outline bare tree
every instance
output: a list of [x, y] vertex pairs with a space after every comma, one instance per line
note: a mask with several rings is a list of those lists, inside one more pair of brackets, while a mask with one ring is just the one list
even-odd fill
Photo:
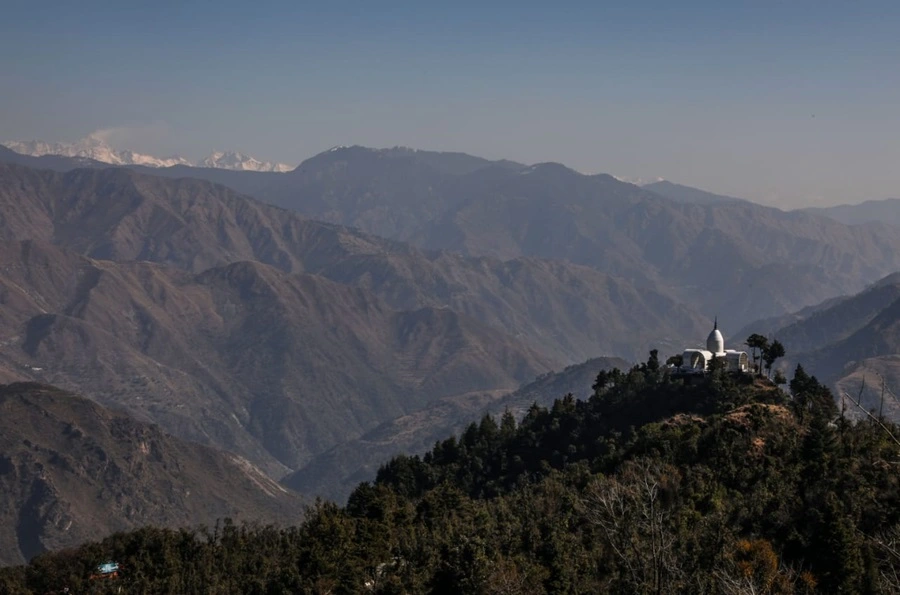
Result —
[[896, 525], [873, 537], [865, 536], [869, 541], [875, 544], [878, 559], [879, 581], [882, 593], [900, 594], [900, 525]]
[[674, 469], [665, 469], [658, 463], [645, 459], [639, 459], [624, 466], [616, 477], [599, 477], [588, 486], [582, 502], [587, 518], [601, 529], [607, 544], [620, 562], [623, 578], [631, 593], [668, 593], [677, 590], [677, 584], [683, 573], [680, 567], [675, 550], [676, 537], [671, 528], [669, 511], [661, 499], [661, 488], [663, 481], [677, 477]]
[[492, 569], [487, 578], [487, 591], [499, 595], [537, 595], [544, 592], [543, 581], [546, 577], [546, 571], [537, 565], [529, 564], [522, 560], [513, 560], [506, 558], [501, 558], [492, 565]]
[[881, 420], [877, 418], [870, 412], [865, 409], [859, 402], [855, 401], [844, 392], [841, 392], [842, 398], [847, 398], [865, 414], [868, 416], [875, 425], [879, 426], [888, 437], [900, 447], [900, 441]]
[[720, 590], [727, 595], [787, 595], [797, 592], [796, 586], [801, 586], [801, 592], [815, 591], [816, 582], [810, 573], [799, 572], [791, 566], [782, 564], [771, 543], [763, 539], [742, 539], [731, 545], [716, 565], [713, 575]]

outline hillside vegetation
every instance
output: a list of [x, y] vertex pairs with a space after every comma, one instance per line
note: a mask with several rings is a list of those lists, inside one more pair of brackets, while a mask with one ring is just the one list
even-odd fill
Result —
[[[398, 456], [382, 467], [375, 482], [359, 485], [343, 508], [321, 500], [309, 508], [303, 524], [287, 530], [225, 522], [212, 528], [175, 531], [149, 527], [72, 550], [39, 556], [30, 565], [2, 572], [0, 585], [19, 592], [86, 591], [237, 593], [544, 593], [858, 593], [895, 592], [899, 587], [896, 548], [900, 533], [900, 446], [889, 436], [892, 426], [847, 423], [839, 414], [828, 390], [798, 367], [791, 383], [791, 398], [766, 381], [715, 373], [691, 387], [670, 379], [653, 358], [629, 371], [604, 371], [597, 375], [592, 396], [583, 402], [566, 395], [547, 408], [534, 405], [518, 424], [511, 413], [470, 425], [460, 436], [441, 441], [423, 457]], [[120, 578], [90, 583], [92, 568], [108, 558], [122, 564]]]

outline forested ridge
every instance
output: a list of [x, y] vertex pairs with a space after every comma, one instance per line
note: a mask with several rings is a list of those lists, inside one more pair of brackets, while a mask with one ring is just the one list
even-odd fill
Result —
[[[383, 465], [375, 482], [360, 484], [343, 507], [321, 500], [310, 506], [302, 522], [290, 529], [236, 524], [226, 520], [211, 528], [172, 530], [149, 527], [70, 550], [39, 555], [27, 566], [0, 570], [0, 592], [23, 593], [69, 592], [188, 593], [600, 593], [900, 593], [900, 448], [895, 425], [845, 420], [827, 389], [798, 366], [787, 393], [765, 380], [714, 371], [697, 384], [671, 378], [653, 353], [648, 361], [628, 371], [600, 372], [588, 401], [562, 397], [549, 408], [533, 406], [519, 423], [509, 413], [497, 420], [487, 416], [458, 436], [439, 442], [425, 456], [400, 456]], [[117, 579], [90, 579], [98, 563], [112, 559], [122, 566]]]

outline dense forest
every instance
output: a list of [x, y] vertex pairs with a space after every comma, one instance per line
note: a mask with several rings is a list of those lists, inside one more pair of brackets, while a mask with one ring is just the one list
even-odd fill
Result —
[[[291, 528], [238, 525], [226, 520], [213, 527], [176, 530], [149, 527], [65, 551], [42, 554], [25, 566], [0, 570], [0, 592], [23, 593], [311, 593], [868, 593], [900, 592], [900, 446], [896, 427], [876, 419], [855, 423], [847, 421], [827, 389], [798, 366], [786, 392], [765, 379], [716, 371], [691, 384], [671, 377], [653, 353], [647, 362], [627, 371], [600, 372], [588, 401], [563, 396], [549, 408], [533, 406], [519, 423], [511, 414], [474, 423], [459, 436], [439, 442], [424, 456], [398, 456], [383, 466], [374, 482], [360, 484], [343, 507], [322, 500], [310, 505], [301, 523]], [[115, 560], [121, 569], [116, 578], [97, 578], [98, 563]]]

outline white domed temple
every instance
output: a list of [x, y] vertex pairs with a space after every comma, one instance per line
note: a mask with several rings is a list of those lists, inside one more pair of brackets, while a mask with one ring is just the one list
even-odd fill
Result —
[[699, 374], [707, 372], [714, 357], [725, 361], [725, 370], [732, 372], [750, 372], [749, 358], [746, 352], [724, 348], [724, 339], [718, 328], [716, 317], [713, 328], [708, 337], [706, 343], [706, 349], [694, 348], [685, 349], [682, 354], [682, 364], [676, 368], [678, 372], [684, 374]]

